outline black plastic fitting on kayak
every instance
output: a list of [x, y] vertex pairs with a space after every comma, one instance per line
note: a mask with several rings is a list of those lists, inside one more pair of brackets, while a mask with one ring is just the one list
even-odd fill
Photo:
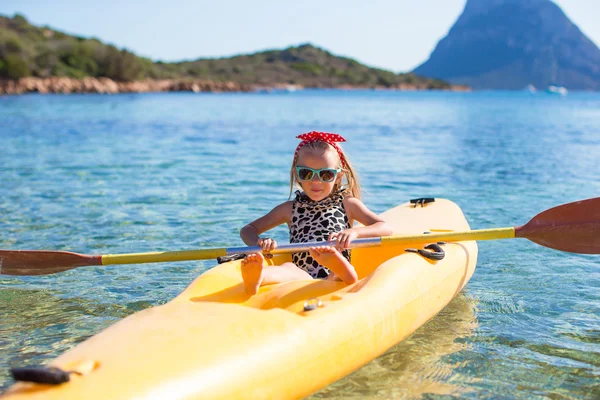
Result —
[[423, 197], [424, 198], [411, 199], [409, 203], [414, 204], [414, 208], [415, 208], [419, 205], [421, 205], [421, 207], [424, 207], [424, 205], [433, 202], [435, 202], [435, 198]]
[[70, 373], [77, 373], [73, 371], [65, 371], [57, 367], [46, 367], [41, 366], [37, 367], [33, 367], [11, 368], [10, 372], [16, 381], [31, 382], [35, 383], [56, 385], [68, 382], [70, 379]]
[[234, 255], [216, 257], [218, 258], [217, 259], [218, 264], [220, 264], [228, 262], [242, 259], [246, 258], [246, 254], [232, 254]]
[[[220, 264], [228, 262], [247, 258], [247, 254], [233, 254], [233, 255], [217, 257], [217, 261], [219, 265]], [[263, 255], [265, 259], [270, 259], [274, 256], [273, 255], [269, 253], [264, 253]]]
[[440, 245], [445, 243], [439, 242], [436, 244], [428, 244], [425, 248], [433, 251], [429, 251], [422, 249], [405, 249], [406, 252], [410, 252], [417, 253], [424, 257], [428, 259], [439, 261], [445, 257], [445, 252]]

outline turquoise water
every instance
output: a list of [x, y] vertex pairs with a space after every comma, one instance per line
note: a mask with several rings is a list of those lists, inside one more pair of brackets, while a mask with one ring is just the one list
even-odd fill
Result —
[[[269, 95], [251, 94], [35, 95], [0, 98], [0, 248], [67, 250], [90, 254], [122, 253], [242, 245], [237, 232], [245, 224], [288, 198], [288, 173], [297, 134], [316, 129], [339, 132], [348, 138], [345, 148], [363, 180], [365, 204], [378, 213], [412, 198], [426, 196], [446, 197], [460, 204], [473, 229], [522, 225], [538, 213], [555, 205], [600, 195], [600, 94], [570, 94], [564, 98], [541, 94], [497, 92], [459, 93], [405, 93], [366, 91], [313, 91]], [[314, 395], [318, 398], [577, 398], [600, 398], [600, 256], [560, 253], [521, 239], [481, 243], [477, 269], [466, 289], [440, 314], [404, 342], [364, 368]], [[43, 363], [135, 311], [169, 301], [215, 262], [177, 263], [80, 268], [54, 275], [33, 277], [0, 276], [0, 390], [11, 384], [8, 367]], [[286, 229], [278, 228], [273, 236], [286, 243]]]

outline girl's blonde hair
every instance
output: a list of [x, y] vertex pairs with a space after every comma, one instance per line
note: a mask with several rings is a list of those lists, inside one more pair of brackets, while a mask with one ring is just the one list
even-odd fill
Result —
[[[339, 154], [333, 146], [324, 141], [316, 141], [305, 144], [299, 151], [307, 150], [318, 151], [333, 151], [338, 157], [339, 161], [339, 165], [338, 167], [342, 169], [346, 181], [345, 185], [342, 180], [340, 187], [336, 184], [333, 191], [340, 189], [358, 199], [361, 199], [361, 193], [358, 175], [350, 162], [343, 149], [339, 146], [344, 162], [339, 158]], [[295, 186], [300, 186], [296, 176], [296, 170], [298, 154], [294, 157], [290, 173], [290, 199]]]

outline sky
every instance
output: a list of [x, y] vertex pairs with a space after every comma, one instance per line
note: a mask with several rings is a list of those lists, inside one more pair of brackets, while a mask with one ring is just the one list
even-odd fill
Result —
[[[407, 72], [426, 61], [439, 40], [444, 37], [463, 10], [467, 0], [300, 0], [109, 0], [0, 0], [0, 14], [11, 16], [19, 12], [35, 25], [46, 25], [64, 32], [86, 37], [93, 37], [156, 61], [177, 61], [230, 56], [270, 49], [279, 49], [308, 42], [338, 55], [352, 58], [364, 64], [397, 72]], [[600, 14], [600, 0], [554, 0], [572, 21], [596, 44], [600, 46], [600, 25], [597, 21]]]

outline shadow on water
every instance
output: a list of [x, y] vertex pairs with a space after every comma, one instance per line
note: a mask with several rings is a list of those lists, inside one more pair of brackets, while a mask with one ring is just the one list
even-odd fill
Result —
[[2, 304], [2, 317], [0, 324], [0, 393], [12, 383], [8, 368], [43, 364], [75, 346], [92, 335], [99, 332], [121, 319], [135, 312], [151, 306], [149, 302], [141, 301], [122, 304], [100, 304], [80, 297], [61, 298], [59, 292], [48, 290], [32, 290], [11, 288], [0, 289], [0, 304]]
[[427, 394], [455, 396], [470, 390], [455, 383], [453, 377], [457, 365], [449, 356], [469, 347], [463, 339], [469, 337], [478, 326], [476, 305], [474, 300], [463, 294], [459, 294], [446, 308], [411, 336], [359, 370], [309, 397], [309, 399], [325, 398], [330, 399], [372, 398], [388, 399], [399, 398], [419, 398]]

